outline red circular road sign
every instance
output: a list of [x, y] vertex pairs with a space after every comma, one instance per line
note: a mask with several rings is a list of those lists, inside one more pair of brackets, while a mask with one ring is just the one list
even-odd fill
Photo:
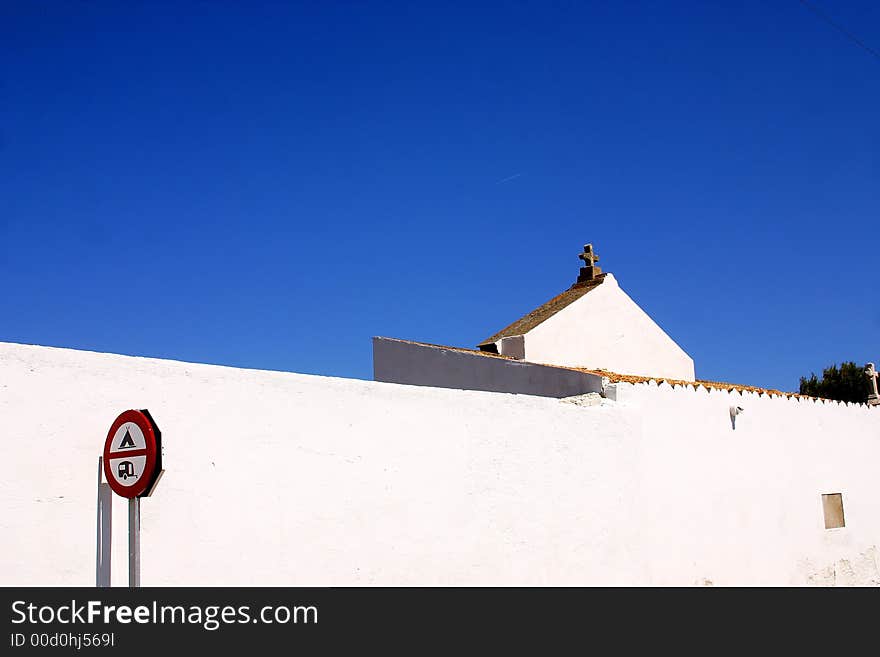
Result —
[[162, 471], [161, 454], [161, 432], [147, 410], [127, 410], [120, 414], [113, 423], [106, 437], [103, 454], [103, 465], [105, 477], [112, 490], [119, 495], [128, 498], [150, 495]]

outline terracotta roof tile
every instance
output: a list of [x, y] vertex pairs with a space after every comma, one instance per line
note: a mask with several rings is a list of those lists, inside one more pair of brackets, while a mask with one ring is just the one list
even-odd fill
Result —
[[622, 374], [600, 369], [592, 369], [578, 368], [582, 371], [599, 375], [608, 378], [611, 383], [626, 382], [636, 384], [654, 381], [658, 383], [664, 382], [671, 385], [701, 387], [729, 391], [752, 392], [774, 396], [797, 397], [811, 399], [819, 399], [801, 394], [747, 385], [701, 380], [690, 381], [673, 379], [665, 377], [658, 377]]
[[604, 281], [605, 274], [600, 274], [595, 280], [585, 283], [576, 283], [570, 288], [514, 322], [479, 344], [478, 347], [488, 346], [505, 337], [524, 334], [545, 321], [569, 305], [600, 285]]
[[[612, 383], [623, 382], [635, 384], [643, 384], [653, 381], [657, 383], [666, 383], [670, 385], [700, 387], [728, 391], [751, 392], [773, 396], [783, 396], [787, 398], [822, 399], [801, 394], [754, 386], [704, 380], [696, 380], [692, 381], [673, 379], [666, 377], [634, 375], [617, 373], [606, 370], [563, 366], [540, 363], [535, 364], [562, 369], [579, 371], [604, 377]], [[398, 341], [418, 345], [471, 354], [475, 356], [497, 358], [516, 361], [514, 357], [479, 350], [406, 340], [394, 339]]]
[[506, 360], [518, 360], [514, 357], [491, 352], [486, 352], [470, 348], [457, 347], [417, 341], [395, 338], [382, 337], [383, 340], [390, 340], [403, 343], [442, 349], [443, 350], [468, 353], [473, 355], [491, 357]]

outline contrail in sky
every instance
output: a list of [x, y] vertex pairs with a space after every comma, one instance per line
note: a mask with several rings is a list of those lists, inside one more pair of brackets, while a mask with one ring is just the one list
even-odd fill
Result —
[[523, 175], [522, 173], [518, 173], [516, 174], [515, 174], [498, 181], [497, 182], [496, 184], [499, 184], [510, 181]]

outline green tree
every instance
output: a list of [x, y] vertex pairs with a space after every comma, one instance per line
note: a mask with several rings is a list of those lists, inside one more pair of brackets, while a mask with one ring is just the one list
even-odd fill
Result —
[[800, 394], [828, 399], [859, 403], [865, 403], [868, 397], [867, 380], [863, 369], [851, 361], [841, 363], [840, 367], [834, 364], [824, 369], [821, 380], [813, 372], [809, 378], [800, 377]]

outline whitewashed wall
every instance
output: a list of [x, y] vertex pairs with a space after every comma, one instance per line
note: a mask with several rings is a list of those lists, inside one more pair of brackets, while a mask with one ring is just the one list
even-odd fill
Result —
[[[654, 583], [710, 580], [717, 584], [880, 584], [880, 408], [793, 398], [654, 384], [642, 385], [616, 384], [617, 399], [637, 407], [644, 430], [637, 461], [640, 538], [652, 551], [647, 577]], [[821, 494], [842, 493], [846, 527], [825, 530]], [[743, 408], [733, 430], [729, 411], [731, 404]]]
[[528, 332], [525, 337], [525, 359], [532, 362], [594, 369], [599, 368], [619, 373], [663, 377], [684, 380], [695, 380], [694, 361], [622, 290], [611, 274], [607, 274], [602, 284]]
[[[734, 396], [746, 410], [734, 431], [729, 427], [729, 394], [638, 386], [618, 389], [620, 401], [585, 407], [549, 398], [441, 389], [201, 365], [0, 343], [0, 424], [3, 430], [4, 475], [0, 480], [0, 585], [92, 585], [94, 578], [96, 461], [109, 425], [120, 410], [149, 407], [164, 433], [166, 472], [154, 497], [143, 500], [143, 584], [148, 585], [262, 585], [703, 584], [876, 583], [880, 532], [880, 486], [873, 476], [880, 458], [880, 411]], [[824, 531], [819, 494], [842, 491], [848, 527]], [[125, 505], [116, 504], [114, 584], [125, 585]]]

